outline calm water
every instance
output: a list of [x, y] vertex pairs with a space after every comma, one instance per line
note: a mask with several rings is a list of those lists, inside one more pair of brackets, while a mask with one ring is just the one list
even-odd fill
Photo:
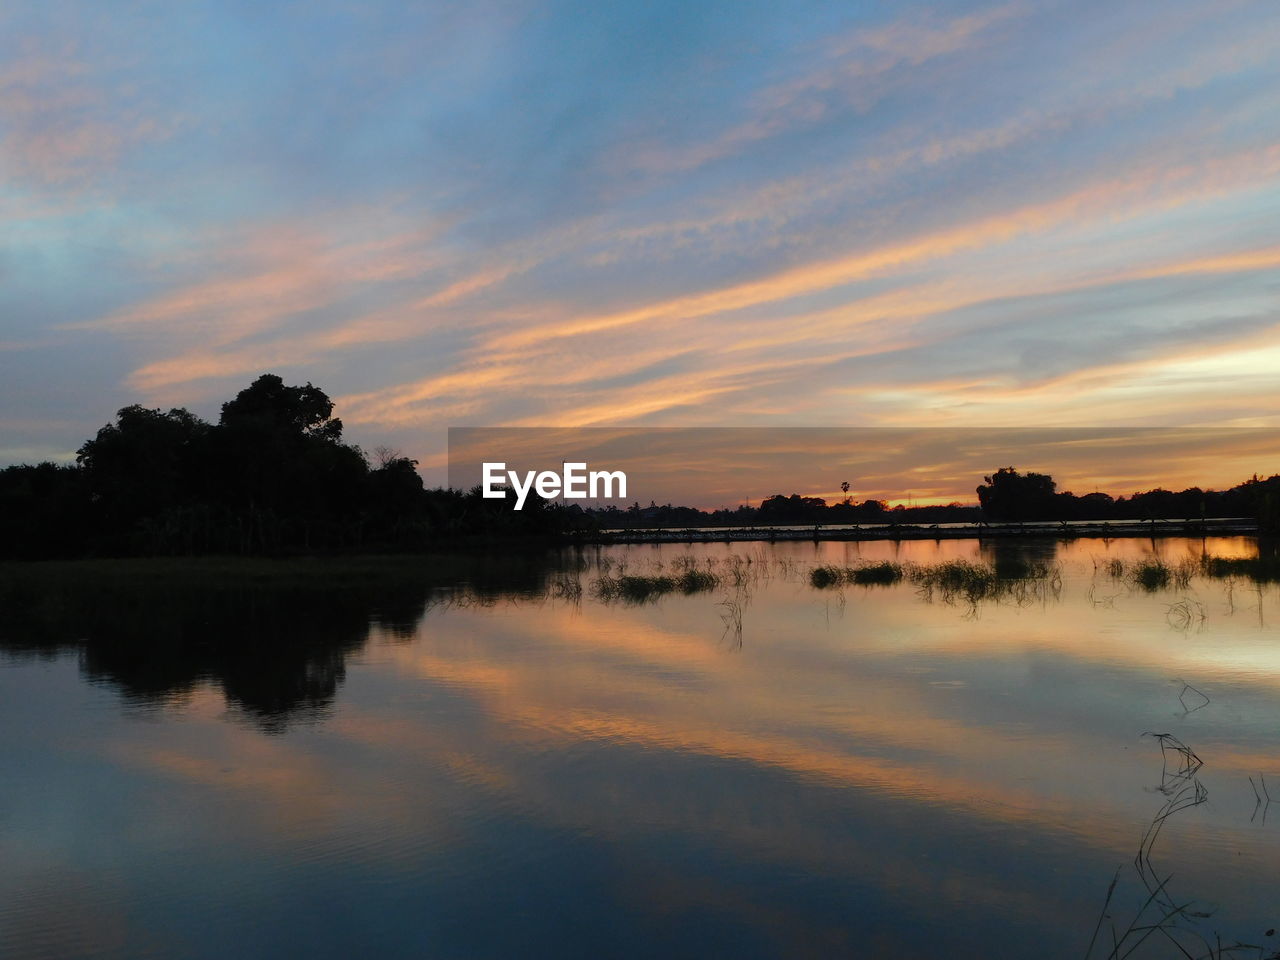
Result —
[[[382, 580], [313, 572], [285, 583], [238, 578], [138, 583], [80, 575], [8, 588], [0, 614], [0, 955], [12, 958], [129, 957], [1084, 957], [1112, 878], [1120, 871], [1104, 930], [1124, 931], [1148, 895], [1133, 862], [1152, 819], [1176, 797], [1204, 800], [1169, 816], [1146, 858], [1172, 898], [1210, 916], [1174, 918], [1184, 935], [1280, 947], [1280, 831], [1280, 594], [1275, 585], [1201, 578], [1150, 593], [1094, 568], [1107, 558], [1257, 555], [1250, 539], [1000, 544], [998, 556], [974, 541], [614, 547], [582, 557], [469, 568], [459, 589], [410, 570]], [[914, 584], [818, 591], [807, 580], [812, 565], [880, 560], [1004, 562], [1012, 556], [1057, 562], [1062, 584], [979, 605], [924, 598]], [[666, 572], [688, 561], [726, 573], [731, 556], [752, 557], [744, 583], [638, 605], [593, 598], [592, 581], [601, 574]], [[1162, 787], [1162, 744], [1143, 732], [1173, 734], [1204, 762], [1179, 779], [1175, 753]], [[1156, 935], [1134, 957], [1182, 955]], [[1256, 803], [1258, 775], [1266, 775], [1276, 806]]]

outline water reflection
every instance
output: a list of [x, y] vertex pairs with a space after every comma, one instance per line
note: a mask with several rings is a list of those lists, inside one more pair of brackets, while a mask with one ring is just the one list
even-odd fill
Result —
[[211, 585], [153, 588], [141, 583], [104, 590], [91, 582], [72, 586], [54, 596], [11, 596], [6, 599], [2, 644], [7, 652], [52, 657], [69, 648], [79, 651], [82, 670], [89, 679], [117, 685], [126, 697], [137, 702], [181, 700], [204, 682], [213, 682], [229, 700], [268, 730], [279, 730], [290, 714], [314, 714], [331, 704], [344, 675], [346, 657], [365, 643], [371, 622], [380, 624], [380, 602], [389, 598], [390, 627], [403, 631], [422, 617], [425, 606], [423, 594], [386, 597], [332, 589], [276, 589]]
[[419, 571], [411, 559], [400, 566], [393, 558], [377, 563], [375, 570], [349, 570], [346, 562], [252, 565], [246, 570], [219, 568], [205, 576], [200, 563], [166, 568], [153, 563], [123, 563], [119, 570], [81, 565], [11, 568], [0, 582], [0, 651], [12, 658], [53, 658], [74, 650], [87, 680], [115, 685], [128, 700], [139, 705], [182, 702], [199, 687], [211, 684], [223, 692], [228, 702], [267, 731], [281, 731], [290, 719], [319, 719], [333, 703], [351, 655], [364, 647], [373, 630], [384, 638], [408, 641], [414, 638], [428, 605], [462, 593], [478, 602], [541, 597], [561, 563], [556, 557], [541, 554], [509, 556], [496, 563], [474, 555], [442, 558]]
[[[443, 570], [317, 578], [315, 583], [100, 586], [83, 577], [56, 590], [11, 587], [4, 600], [2, 729], [25, 731], [0, 747], [6, 860], [0, 867], [0, 953], [34, 957], [168, 955], [599, 956], [608, 955], [1083, 957], [1110, 877], [1132, 858], [1164, 797], [1160, 745], [1143, 732], [1170, 733], [1204, 760], [1195, 777], [1212, 799], [1168, 820], [1154, 861], [1178, 877], [1178, 897], [1217, 904], [1210, 928], [1245, 941], [1275, 924], [1267, 886], [1280, 845], [1255, 810], [1250, 778], [1280, 782], [1280, 649], [1241, 582], [1229, 607], [1226, 581], [1198, 575], [1185, 587], [1149, 592], [1107, 575], [1105, 564], [1259, 555], [1251, 541], [1171, 542], [780, 544], [751, 553], [718, 545], [613, 548], [483, 569], [462, 560]], [[984, 603], [976, 619], [905, 582], [842, 588], [843, 604], [807, 581], [813, 566], [978, 563], [1011, 575], [1048, 562], [1060, 568], [1062, 592], [1040, 604]], [[716, 574], [714, 589], [670, 591], [638, 603], [610, 600], [591, 588], [599, 577], [681, 577], [692, 569]], [[1207, 608], [1203, 630], [1174, 630], [1166, 609], [1187, 591]], [[78, 903], [104, 919], [102, 942], [69, 928]], [[145, 722], [120, 710], [111, 690], [162, 708]], [[740, 602], [742, 645], [725, 636], [724, 600]], [[1141, 883], [1116, 888], [1115, 915], [1137, 907]], [[1188, 682], [1211, 700], [1193, 713], [1179, 701]], [[1106, 607], [1089, 588], [1110, 584], [1117, 598]], [[1257, 585], [1259, 608], [1274, 601], [1274, 586]], [[254, 722], [227, 723], [225, 703]]]

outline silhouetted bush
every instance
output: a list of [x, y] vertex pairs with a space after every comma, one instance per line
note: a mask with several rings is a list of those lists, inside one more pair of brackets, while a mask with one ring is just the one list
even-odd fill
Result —
[[328, 396], [315, 385], [288, 386], [276, 375], [264, 374], [222, 406], [219, 422], [211, 425], [185, 409], [158, 410], [131, 404], [80, 447], [75, 467], [47, 463], [0, 470], [0, 555], [15, 558], [228, 553], [246, 555], [274, 555], [320, 551], [417, 550], [458, 538], [495, 537], [518, 538], [555, 536], [568, 525], [570, 513], [532, 496], [521, 511], [512, 510], [513, 500], [482, 499], [479, 491], [425, 490], [414, 461], [388, 452], [373, 469], [361, 448], [342, 442], [343, 427]]

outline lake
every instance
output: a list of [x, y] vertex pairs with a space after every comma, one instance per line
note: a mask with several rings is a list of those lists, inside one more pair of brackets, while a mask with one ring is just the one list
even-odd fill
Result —
[[[236, 563], [174, 560], [7, 568], [0, 581], [0, 955], [7, 958], [270, 957], [1108, 957], [1139, 943], [1134, 957], [1204, 955], [1205, 945], [1254, 944], [1236, 956], [1273, 956], [1280, 924], [1280, 601], [1273, 548], [1233, 536], [1215, 539], [661, 544], [518, 556]], [[816, 569], [870, 573], [815, 587]]]

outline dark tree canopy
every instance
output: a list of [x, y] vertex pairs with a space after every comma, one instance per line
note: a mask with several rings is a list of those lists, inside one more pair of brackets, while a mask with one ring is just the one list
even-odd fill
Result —
[[102, 427], [94, 438], [85, 442], [77, 453], [77, 462], [82, 466], [91, 495], [108, 509], [116, 521], [128, 523], [156, 510], [170, 508], [192, 497], [199, 482], [203, 445], [208, 439], [210, 426], [189, 411], [177, 407], [166, 412], [133, 404], [118, 411], [116, 421]]
[[333, 403], [323, 391], [309, 382], [303, 386], [286, 386], [278, 375], [264, 374], [222, 406], [220, 425], [234, 430], [267, 433], [279, 436], [305, 436], [336, 443], [341, 440], [343, 426], [341, 420], [332, 417]]
[[979, 502], [985, 514], [991, 519], [1013, 521], [1056, 518], [1055, 504], [1056, 484], [1049, 475], [1032, 472], [1022, 475], [1014, 467], [1002, 467], [993, 474], [984, 478], [985, 483], [977, 487]]

